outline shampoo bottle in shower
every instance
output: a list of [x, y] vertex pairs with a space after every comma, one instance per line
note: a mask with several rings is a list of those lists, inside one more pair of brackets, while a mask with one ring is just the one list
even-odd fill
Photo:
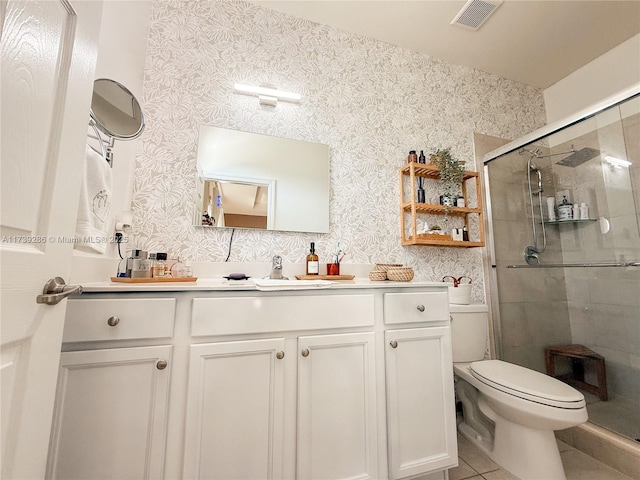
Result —
[[318, 257], [315, 253], [315, 243], [311, 242], [310, 248], [310, 252], [306, 258], [306, 275], [319, 275], [319, 261]]

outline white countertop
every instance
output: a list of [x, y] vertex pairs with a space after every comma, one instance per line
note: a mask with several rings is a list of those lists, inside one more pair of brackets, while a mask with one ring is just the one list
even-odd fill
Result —
[[[258, 291], [251, 279], [238, 281], [216, 278], [203, 278], [193, 282], [134, 283], [100, 282], [82, 283], [84, 293], [148, 292], [206, 291]], [[367, 278], [356, 278], [352, 280], [346, 280], [334, 281], [332, 286], [324, 291], [339, 289], [388, 288], [400, 288], [441, 287], [446, 288], [447, 284], [440, 282], [423, 282], [415, 281], [407, 282], [383, 281], [372, 281]], [[312, 287], [308, 289], [299, 289], [305, 292], [319, 290]], [[281, 290], [288, 293], [292, 290]]]

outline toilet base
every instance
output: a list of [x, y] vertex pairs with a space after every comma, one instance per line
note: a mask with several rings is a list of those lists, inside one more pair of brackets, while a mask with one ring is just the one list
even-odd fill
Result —
[[462, 435], [503, 468], [523, 480], [566, 480], [564, 470], [553, 430], [537, 430], [497, 417], [495, 421], [495, 435], [492, 449], [464, 422], [459, 425], [459, 430]]

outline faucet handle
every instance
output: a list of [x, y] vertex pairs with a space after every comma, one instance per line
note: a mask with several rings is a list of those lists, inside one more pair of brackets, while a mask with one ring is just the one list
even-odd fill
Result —
[[272, 267], [275, 268], [282, 268], [282, 257], [279, 255], [274, 255], [272, 261]]

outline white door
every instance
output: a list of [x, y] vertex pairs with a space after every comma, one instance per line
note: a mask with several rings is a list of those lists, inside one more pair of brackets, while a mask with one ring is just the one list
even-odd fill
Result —
[[52, 443], [47, 474], [47, 479], [74, 480], [108, 479], [129, 480], [159, 479], [163, 478], [167, 423], [169, 384], [172, 346], [157, 346], [68, 352], [61, 354], [60, 369], [52, 434]]
[[44, 478], [66, 301], [54, 306], [36, 304], [36, 298], [49, 278], [60, 277], [69, 280], [72, 244], [64, 242], [74, 234], [80, 184], [81, 164], [83, 160], [102, 8], [102, 3], [61, 0], [29, 1], [4, 0], [0, 3], [1, 39], [1, 214], [0, 219], [1, 299], [1, 405], [2, 479]]
[[374, 332], [310, 336], [300, 337], [298, 343], [298, 480], [371, 479], [378, 478], [377, 451], [376, 378], [375, 372]]
[[450, 332], [449, 326], [410, 329], [392, 330], [385, 331], [386, 350], [387, 412], [390, 478], [397, 479], [449, 468], [457, 465], [457, 447]]
[[284, 338], [191, 345], [185, 442], [184, 479], [255, 480], [281, 479], [283, 466]]

